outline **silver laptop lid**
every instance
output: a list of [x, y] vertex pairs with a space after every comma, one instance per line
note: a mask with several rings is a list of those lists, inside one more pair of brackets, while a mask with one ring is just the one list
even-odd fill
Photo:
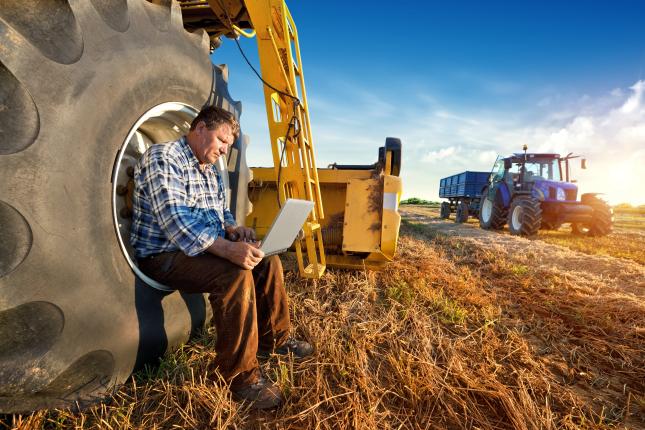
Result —
[[267, 256], [282, 252], [289, 248], [296, 238], [296, 237], [303, 226], [315, 203], [307, 200], [291, 199], [287, 199], [274, 221], [266, 236], [264, 237], [261, 249]]

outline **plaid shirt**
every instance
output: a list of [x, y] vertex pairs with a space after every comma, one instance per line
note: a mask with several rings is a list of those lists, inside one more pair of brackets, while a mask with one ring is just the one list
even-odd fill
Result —
[[133, 216], [130, 238], [136, 257], [140, 258], [163, 252], [181, 251], [190, 257], [204, 252], [217, 238], [225, 236], [225, 225], [235, 225], [234, 217], [225, 206], [225, 197], [224, 186], [214, 165], [208, 165], [204, 171], [200, 169], [199, 162], [183, 137], [175, 142], [152, 145], [141, 158], [137, 164], [134, 175]]

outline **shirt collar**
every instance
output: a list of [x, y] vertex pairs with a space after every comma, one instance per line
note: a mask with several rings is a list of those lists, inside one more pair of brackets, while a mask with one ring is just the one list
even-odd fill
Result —
[[[187, 141], [187, 137], [183, 135], [180, 141], [181, 147], [189, 161], [190, 164], [201, 171], [199, 161], [193, 152]], [[206, 170], [211, 170], [216, 172], [215, 166], [213, 164], [209, 164]]]

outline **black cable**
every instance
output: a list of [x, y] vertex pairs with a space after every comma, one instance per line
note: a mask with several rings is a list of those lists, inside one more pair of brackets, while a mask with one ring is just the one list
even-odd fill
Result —
[[[284, 96], [288, 97], [294, 100], [297, 105], [301, 104], [299, 98], [292, 95], [279, 90], [264, 80], [254, 67], [242, 49], [238, 39], [239, 36], [235, 36], [234, 40], [241, 54], [245, 60], [248, 65], [263, 84], [280, 94]], [[235, 34], [234, 25], [227, 11], [222, 2], [222, 0], [217, 0], [224, 13], [227, 19], [232, 33]]]
[[294, 115], [290, 121], [287, 130], [284, 143], [282, 148], [279, 162], [277, 179], [276, 186], [277, 198], [278, 208], [281, 208], [280, 193], [279, 195], [280, 189], [280, 181], [282, 166], [283, 158], [285, 153], [286, 147], [288, 141], [289, 133], [293, 123], [293, 118], [297, 118]]
[[279, 90], [264, 80], [261, 76], [249, 61], [241, 47], [237, 38], [234, 39], [234, 40], [241, 54], [249, 66], [261, 82], [265, 85], [271, 89], [284, 96], [291, 98], [297, 105], [301, 104], [300, 99], [292, 95]]

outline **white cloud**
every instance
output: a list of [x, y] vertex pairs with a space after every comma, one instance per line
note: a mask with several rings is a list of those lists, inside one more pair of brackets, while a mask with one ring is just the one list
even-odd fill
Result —
[[624, 104], [621, 109], [622, 112], [628, 114], [633, 112], [641, 107], [643, 91], [645, 90], [645, 81], [639, 81], [631, 87], [633, 93]]
[[432, 163], [444, 160], [455, 155], [456, 151], [455, 147], [450, 147], [446, 148], [443, 148], [436, 151], [431, 151], [425, 154], [421, 161], [428, 163]]
[[614, 97], [622, 97], [624, 94], [623, 90], [620, 88], [615, 88], [609, 93]]

